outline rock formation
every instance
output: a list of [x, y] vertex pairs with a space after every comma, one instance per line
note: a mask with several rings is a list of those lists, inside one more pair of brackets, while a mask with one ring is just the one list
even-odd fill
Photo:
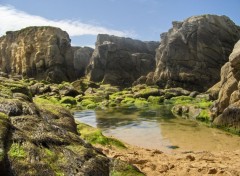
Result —
[[221, 72], [220, 90], [218, 100], [216, 101], [216, 105], [212, 109], [212, 110], [215, 114], [215, 116], [217, 116], [214, 120], [214, 124], [222, 126], [226, 126], [227, 128], [231, 128], [236, 129], [240, 132], [240, 39], [236, 44], [229, 58], [229, 62], [228, 62], [222, 67]]
[[150, 71], [154, 70], [155, 64], [154, 55], [155, 57], [155, 50], [159, 44], [158, 42], [142, 42], [138, 40], [134, 40], [129, 38], [123, 38], [114, 36], [110, 36], [105, 34], [99, 34], [97, 37], [96, 47], [93, 54], [88, 70], [89, 76], [91, 81], [97, 82], [101, 82], [109, 84], [123, 86], [127, 86], [131, 85], [134, 81], [142, 75], [147, 75]]
[[74, 54], [73, 65], [74, 63], [74, 68], [77, 78], [79, 78], [83, 76], [85, 76], [86, 69], [90, 62], [90, 59], [94, 50], [95, 49], [93, 49], [89, 47], [72, 47]]
[[52, 27], [29, 27], [19, 31], [11, 32], [7, 32], [6, 35], [0, 38], [0, 67], [2, 71], [8, 74], [17, 74], [29, 77], [35, 77], [39, 79], [45, 79], [52, 82], [58, 82], [70, 80], [74, 80], [76, 78], [73, 67], [73, 53], [71, 48], [70, 41], [68, 34], [64, 31], [58, 28]]
[[173, 27], [168, 32], [161, 35], [161, 42], [156, 52], [156, 68], [155, 72], [150, 74], [146, 79], [153, 79], [149, 82], [156, 83], [161, 87], [182, 87], [186, 89], [193, 90], [204, 91], [206, 90], [220, 80], [220, 68], [226, 63], [235, 43], [236, 43], [240, 36], [240, 28], [233, 23], [227, 16], [207, 15], [203, 15], [201, 16], [194, 16], [187, 19], [182, 22], [173, 22]]
[[106, 175], [126, 175], [127, 172], [131, 175], [142, 175], [139, 171], [125, 162], [118, 160], [108, 158], [82, 139], [79, 134], [80, 130], [75, 122], [73, 117], [70, 112], [61, 106], [49, 102], [40, 98], [33, 100], [26, 83], [19, 81], [15, 81], [11, 79], [0, 77], [0, 170], [1, 175], [8, 176], [16, 175], [19, 176], [27, 176], [46, 175], [50, 176], [59, 175], [89, 175], [93, 176]]

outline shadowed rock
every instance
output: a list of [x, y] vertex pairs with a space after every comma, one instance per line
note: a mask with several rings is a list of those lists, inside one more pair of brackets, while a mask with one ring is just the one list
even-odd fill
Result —
[[158, 42], [144, 42], [137, 40], [132, 39], [106, 35], [107, 34], [99, 34], [97, 38], [96, 47], [92, 56], [90, 66], [89, 64], [88, 73], [91, 81], [98, 82], [102, 82], [108, 84], [116, 85], [125, 87], [130, 85], [138, 78], [143, 75], [147, 74], [154, 69], [155, 65], [154, 54], [155, 56], [155, 50], [158, 46]]
[[85, 76], [86, 69], [90, 62], [90, 59], [94, 50], [95, 49], [93, 49], [89, 47], [72, 47], [73, 49], [74, 54], [74, 58], [73, 62], [75, 71], [77, 78], [79, 78]]

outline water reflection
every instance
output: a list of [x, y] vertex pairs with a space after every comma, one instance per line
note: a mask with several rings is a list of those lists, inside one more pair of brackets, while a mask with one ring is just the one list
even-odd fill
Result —
[[159, 149], [164, 151], [183, 150], [183, 151], [190, 150], [198, 151], [207, 150], [212, 151], [235, 150], [240, 148], [240, 137], [227, 134], [224, 132], [198, 124], [197, 122], [184, 119], [175, 118], [171, 112], [171, 106], [156, 106], [139, 110], [133, 108], [113, 109], [93, 111], [92, 110], [77, 112], [75, 114], [75, 118], [80, 121], [95, 127], [102, 129], [105, 135], [113, 136], [133, 145], [142, 146], [140, 147]]

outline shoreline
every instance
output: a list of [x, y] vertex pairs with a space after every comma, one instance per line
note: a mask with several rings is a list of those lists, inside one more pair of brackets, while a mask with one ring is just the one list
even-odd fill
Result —
[[148, 176], [159, 175], [183, 175], [181, 176], [190, 175], [206, 175], [210, 174], [223, 175], [240, 175], [240, 150], [232, 151], [213, 152], [205, 151], [176, 151], [171, 153], [167, 153], [159, 150], [153, 149], [148, 149], [136, 146], [131, 145], [124, 143], [127, 147], [126, 149], [119, 149], [115, 147], [105, 147], [98, 144], [93, 146], [104, 153], [107, 157], [112, 158], [119, 159], [135, 166], [142, 172]]
[[[178, 175], [182, 176], [189, 175], [199, 176], [212, 174], [221, 175], [232, 175], [236, 176], [240, 175], [240, 150], [230, 151], [213, 152], [207, 151], [175, 151], [170, 153], [155, 149], [149, 149], [128, 144], [120, 140], [120, 142], [124, 144], [127, 148], [121, 148], [111, 145], [92, 144], [97, 150], [101, 152], [108, 157], [121, 160], [133, 165], [136, 167], [147, 176], [162, 175]], [[115, 140], [117, 138], [108, 137]], [[98, 128], [91, 127], [97, 130]], [[76, 121], [77, 124], [80, 121]], [[81, 130], [78, 131], [81, 133]]]

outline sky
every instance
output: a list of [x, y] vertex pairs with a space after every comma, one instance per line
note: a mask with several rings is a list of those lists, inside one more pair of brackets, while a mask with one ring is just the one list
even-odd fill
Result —
[[160, 41], [160, 34], [169, 30], [172, 26], [172, 21], [182, 21], [191, 16], [207, 14], [225, 15], [229, 17], [238, 25], [240, 25], [240, 0], [67, 0], [0, 0], [0, 36], [4, 35], [7, 31], [14, 31], [29, 26], [56, 26], [68, 32], [72, 41], [72, 46], [87, 46], [94, 47], [97, 34], [102, 33], [124, 37], [128, 37], [145, 41]]

